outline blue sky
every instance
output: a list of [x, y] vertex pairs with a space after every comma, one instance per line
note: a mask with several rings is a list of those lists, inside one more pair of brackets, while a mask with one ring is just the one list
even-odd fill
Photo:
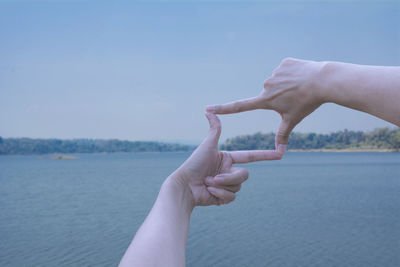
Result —
[[[150, 140], [199, 142], [207, 132], [207, 122], [204, 116], [204, 106], [254, 96], [260, 92], [264, 81], [283, 58], [288, 56], [313, 60], [331, 60], [374, 65], [400, 65], [400, 2], [364, 2], [270, 1], [189, 1], [150, 1], [0, 1], [0, 137], [65, 138], [115, 138], [133, 140]], [[296, 127], [295, 131], [326, 133], [342, 129], [367, 130], [392, 125], [369, 115], [329, 104], [321, 107]], [[280, 118], [275, 112], [262, 110], [221, 117], [223, 125], [222, 139], [241, 134], [276, 131]]]

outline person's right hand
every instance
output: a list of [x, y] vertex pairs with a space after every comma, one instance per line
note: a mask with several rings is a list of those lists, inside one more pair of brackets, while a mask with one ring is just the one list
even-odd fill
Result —
[[182, 192], [190, 192], [188, 199], [192, 206], [202, 206], [226, 204], [234, 200], [238, 191], [239, 191], [243, 182], [247, 180], [248, 176], [248, 171], [244, 168], [232, 165], [265, 160], [281, 160], [282, 154], [278, 151], [265, 150], [261, 151], [218, 151], [218, 144], [221, 131], [221, 126], [220, 121], [216, 115], [208, 112], [206, 116], [209, 122], [210, 127], [208, 135], [187, 160], [167, 179], [178, 186]]
[[318, 92], [318, 76], [325, 62], [319, 62], [300, 60], [291, 58], [287, 58], [282, 61], [280, 65], [273, 73], [272, 77], [268, 78], [264, 83], [264, 88], [259, 96], [251, 98], [237, 101], [226, 104], [219, 105], [207, 106], [206, 111], [217, 114], [227, 114], [259, 109], [271, 109], [276, 111], [282, 116], [282, 121], [276, 134], [276, 149], [280, 151], [285, 150], [290, 133], [297, 124], [304, 118], [315, 110], [324, 102], [322, 94]]

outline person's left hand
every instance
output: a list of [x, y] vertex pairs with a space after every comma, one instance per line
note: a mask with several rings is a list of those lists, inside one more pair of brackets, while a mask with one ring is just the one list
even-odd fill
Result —
[[221, 125], [217, 115], [207, 112], [206, 116], [209, 122], [210, 127], [208, 135], [200, 145], [176, 172], [174, 180], [185, 187], [190, 189], [193, 206], [201, 206], [227, 204], [235, 199], [236, 194], [240, 189], [242, 184], [248, 177], [248, 172], [245, 168], [231, 166], [232, 164], [239, 163], [245, 163], [263, 160], [274, 160], [281, 159], [284, 152], [274, 151], [236, 151], [232, 152], [218, 151], [218, 143], [221, 131]]

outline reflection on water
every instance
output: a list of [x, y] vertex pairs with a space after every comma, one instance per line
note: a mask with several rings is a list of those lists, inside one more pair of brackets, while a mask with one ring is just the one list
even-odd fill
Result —
[[[187, 254], [187, 266], [400, 266], [400, 153], [288, 153], [284, 160], [249, 164], [250, 178], [244, 185], [235, 202], [229, 205], [220, 207], [200, 207], [193, 212]], [[162, 182], [189, 155], [185, 153], [143, 153], [145, 154], [80, 155], [74, 160], [52, 160], [47, 157], [33, 156], [0, 157], [0, 266], [113, 266], [117, 265], [131, 239], [152, 205]]]

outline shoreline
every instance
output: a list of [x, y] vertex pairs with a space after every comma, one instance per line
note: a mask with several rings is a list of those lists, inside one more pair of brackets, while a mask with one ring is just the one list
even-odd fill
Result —
[[363, 149], [351, 148], [348, 148], [344, 149], [311, 149], [307, 150], [295, 149], [289, 149], [288, 152], [293, 152], [297, 153], [306, 152], [335, 152], [333, 153], [340, 152], [347, 152], [345, 153], [352, 152], [378, 152], [385, 153], [389, 152], [392, 153], [399, 152], [398, 150], [392, 149]]
[[192, 151], [151, 151], [131, 152], [95, 152], [91, 153], [87, 152], [77, 153], [54, 153], [34, 154], [1, 154], [0, 157], [5, 156], [33, 156], [46, 157], [58, 159], [58, 157], [70, 157], [68, 156], [74, 157], [78, 155], [96, 155], [117, 154], [152, 154], [173, 153], [191, 153], [195, 150], [190, 150]]
[[[152, 154], [175, 153], [191, 153], [194, 151], [162, 151], [164, 152], [156, 151], [144, 151], [142, 152], [105, 152], [83, 153], [60, 153], [38, 154], [6, 154], [0, 155], [0, 157], [9, 156], [32, 156], [47, 157], [51, 159], [78, 159], [77, 155], [91, 155], [91, 154], [95, 155], [116, 154]], [[358, 149], [349, 148], [345, 149], [311, 149], [307, 150], [297, 149], [290, 149], [286, 152], [301, 153], [319, 152], [336, 153], [359, 153], [368, 152], [391, 153], [399, 153], [399, 150], [389, 149]], [[219, 151], [224, 151], [223, 149]]]

